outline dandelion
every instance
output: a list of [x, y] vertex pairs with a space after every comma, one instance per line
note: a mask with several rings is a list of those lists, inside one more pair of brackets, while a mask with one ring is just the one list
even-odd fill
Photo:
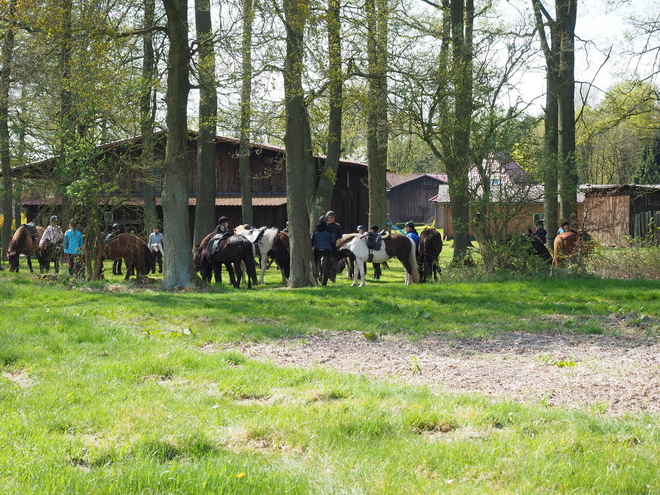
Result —
[[242, 473], [238, 473], [236, 476], [237, 479], [241, 479], [241, 478], [245, 477], [246, 473], [244, 472], [240, 472]]

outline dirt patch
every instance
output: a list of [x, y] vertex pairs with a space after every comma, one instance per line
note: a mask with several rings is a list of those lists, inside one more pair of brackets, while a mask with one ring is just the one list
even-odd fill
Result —
[[660, 340], [656, 337], [593, 335], [511, 333], [491, 338], [468, 339], [441, 337], [427, 337], [413, 342], [402, 336], [376, 336], [359, 332], [330, 332], [322, 334], [272, 342], [240, 344], [224, 348], [237, 350], [253, 358], [271, 361], [279, 365], [306, 367], [317, 366], [380, 378], [391, 378], [417, 384], [428, 384], [456, 392], [479, 392], [491, 397], [573, 407], [591, 407], [601, 413], [616, 414], [647, 412], [660, 414]]

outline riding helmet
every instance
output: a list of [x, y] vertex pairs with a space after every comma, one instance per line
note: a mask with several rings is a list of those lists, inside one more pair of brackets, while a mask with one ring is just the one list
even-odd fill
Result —
[[405, 223], [405, 227], [415, 228], [415, 224], [411, 221], [409, 221]]
[[329, 218], [332, 217], [332, 218], [336, 218], [336, 216], [335, 212], [330, 210], [330, 211], [327, 212], [325, 216]]
[[222, 216], [218, 218], [218, 224], [222, 224], [228, 222], [229, 222], [228, 216], [227, 218], [226, 216]]
[[364, 226], [362, 225], [358, 225], [356, 230], [366, 230]]
[[120, 224], [118, 223], [116, 223], [112, 225], [112, 230], [116, 230], [121, 228]]
[[50, 221], [53, 222], [58, 223], [59, 221], [58, 217], [56, 215], [52, 215], [50, 218]]
[[376, 225], [372, 225], [370, 228], [371, 231], [377, 232], [379, 229], [380, 228]]

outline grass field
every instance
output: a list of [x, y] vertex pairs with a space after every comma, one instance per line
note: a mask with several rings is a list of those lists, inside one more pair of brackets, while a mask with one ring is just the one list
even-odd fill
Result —
[[[404, 286], [400, 264], [395, 261], [380, 282], [368, 281], [366, 288], [352, 288], [344, 278], [326, 287], [282, 291], [279, 274], [271, 268], [265, 285], [251, 291], [213, 286], [203, 291], [162, 292], [109, 276], [108, 282], [39, 281], [35, 275], [0, 273], [0, 415], [0, 494], [39, 493], [275, 493], [364, 494], [441, 493], [660, 493], [660, 427], [657, 417], [643, 414], [612, 418], [587, 410], [572, 410], [491, 400], [479, 395], [456, 395], [434, 388], [409, 386], [317, 369], [282, 368], [249, 359], [234, 351], [221, 350], [223, 344], [339, 330], [403, 334], [412, 339], [432, 333], [447, 336], [486, 337], [510, 331], [602, 334], [611, 331], [586, 316], [633, 312], [655, 321], [660, 315], [660, 281], [557, 277], [482, 279], [476, 281], [448, 272], [442, 283]], [[642, 324], [636, 331], [656, 338], [658, 327]], [[570, 315], [561, 326], [544, 315]]]

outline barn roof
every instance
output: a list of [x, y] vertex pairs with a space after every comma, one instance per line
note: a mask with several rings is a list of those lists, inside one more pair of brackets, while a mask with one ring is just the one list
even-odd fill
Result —
[[[287, 201], [285, 196], [256, 196], [252, 198], [252, 207], [262, 207], [281, 206], [286, 205]], [[20, 203], [24, 206], [33, 206], [58, 205], [62, 202], [61, 198], [50, 197], [31, 200], [25, 200]], [[242, 200], [240, 196], [223, 196], [215, 198], [215, 205], [225, 207], [242, 206]], [[134, 196], [130, 199], [122, 204], [127, 205], [144, 205], [144, 196]], [[190, 206], [196, 205], [196, 197], [189, 197], [188, 202]], [[155, 202], [159, 205], [161, 204], [161, 199], [158, 195]]]
[[446, 174], [420, 173], [402, 174], [392, 173], [388, 173], [386, 177], [386, 185], [387, 189], [394, 188], [401, 185], [418, 179], [424, 177], [428, 177], [437, 180], [441, 182], [446, 183], [448, 179]]
[[[50, 171], [61, 157], [57, 156], [35, 162], [22, 166], [12, 168], [12, 176], [21, 176], [29, 178], [42, 178]], [[124, 148], [139, 145], [143, 140], [142, 136], [134, 137], [103, 144], [95, 147], [95, 149], [101, 151]], [[250, 142], [252, 149], [265, 150], [280, 154], [285, 154], [285, 147], [269, 144]], [[218, 143], [223, 142], [239, 145], [240, 139], [222, 136], [216, 136], [214, 141]], [[356, 161], [340, 159], [340, 164], [367, 168], [366, 164]], [[166, 131], [155, 132], [156, 140], [164, 144], [167, 136]], [[197, 140], [197, 131], [188, 131], [188, 140]], [[314, 157], [324, 160], [328, 157], [325, 155], [318, 154]], [[2, 172], [0, 169], [0, 177], [2, 177]]]

